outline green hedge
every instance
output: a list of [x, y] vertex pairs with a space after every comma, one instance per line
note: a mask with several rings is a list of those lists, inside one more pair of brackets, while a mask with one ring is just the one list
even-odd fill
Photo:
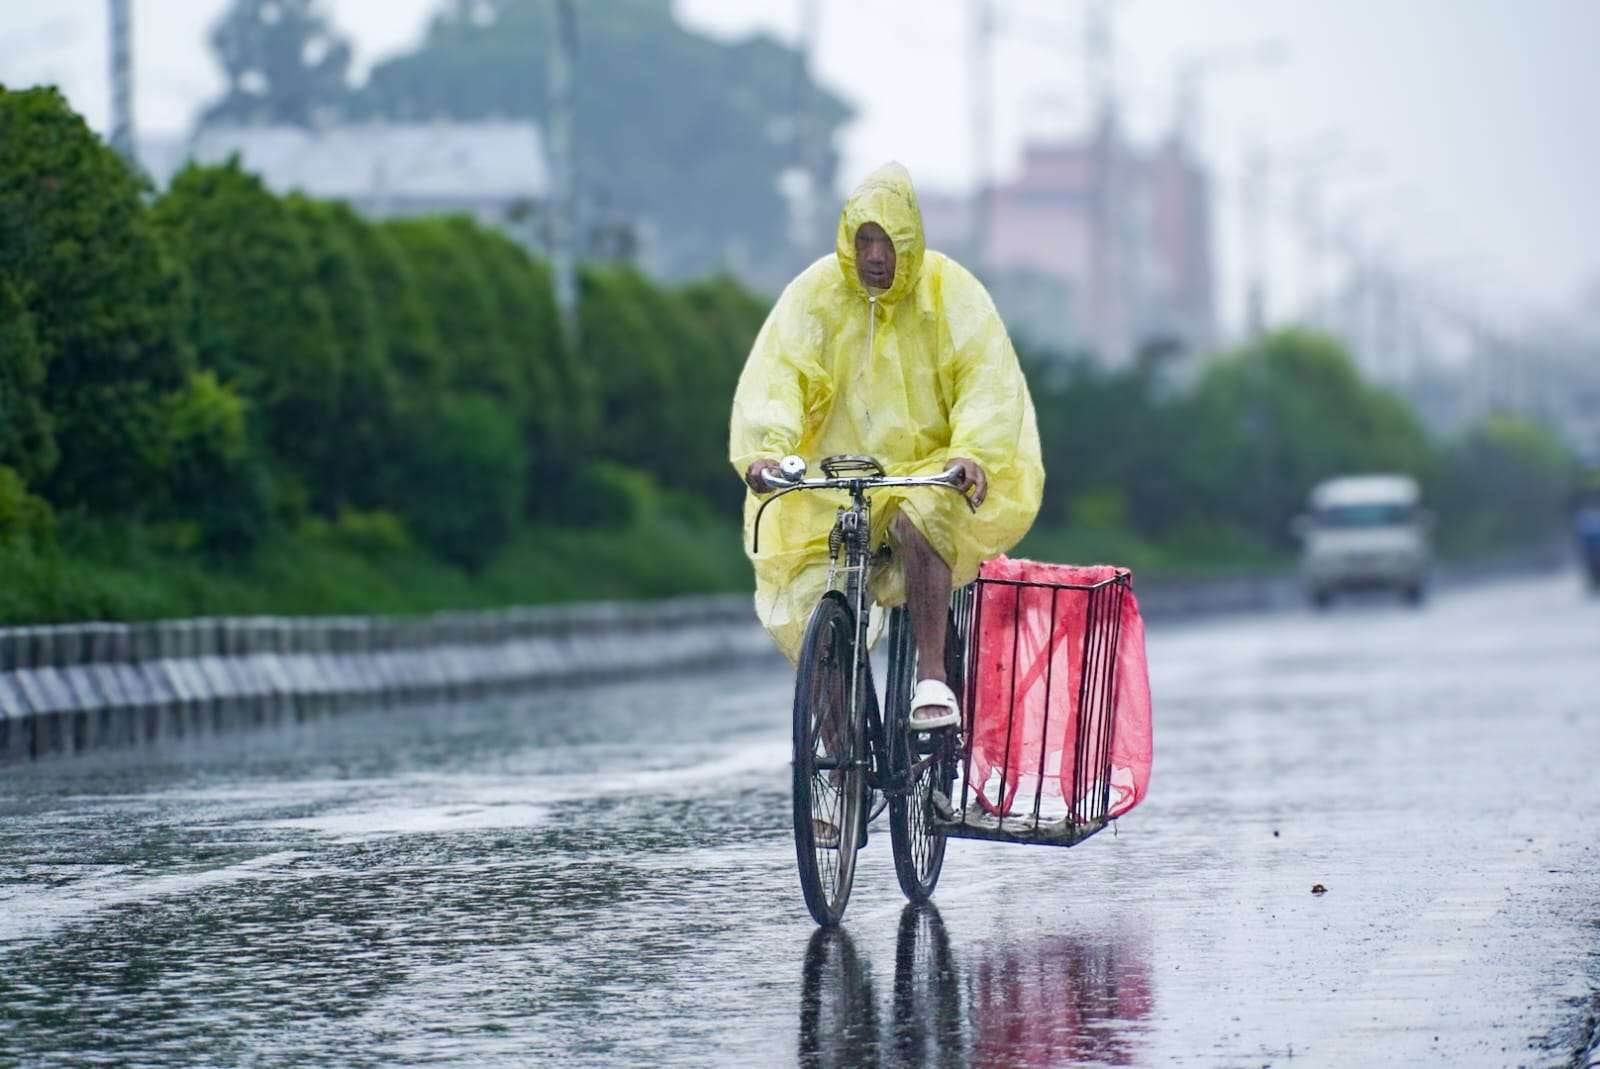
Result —
[[184, 328], [189, 302], [184, 276], [175, 267], [144, 204], [145, 186], [52, 89], [13, 91], [0, 87], [0, 378], [3, 458], [58, 505], [137, 512], [159, 497], [160, 473], [152, 468], [152, 455], [163, 448], [162, 404], [169, 392], [182, 389], [195, 364]]
[[273, 193], [237, 163], [186, 167], [157, 198], [51, 89], [0, 92], [0, 321], [0, 456], [11, 498], [79, 516], [148, 523], [166, 545], [235, 557], [314, 520], [333, 530], [352, 516], [379, 515], [445, 561], [483, 569], [526, 521], [623, 527], [640, 516], [636, 484], [704, 494], [737, 492], [723, 459], [726, 407], [740, 360], [761, 322], [762, 304], [730, 283], [684, 290], [660, 286], [627, 269], [586, 270], [578, 347], [565, 344], [547, 266], [505, 235], [458, 216], [369, 222], [342, 205]]

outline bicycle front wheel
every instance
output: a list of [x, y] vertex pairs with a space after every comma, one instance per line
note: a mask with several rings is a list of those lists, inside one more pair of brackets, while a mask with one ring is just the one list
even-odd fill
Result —
[[852, 683], [857, 669], [855, 653], [856, 634], [853, 615], [841, 596], [832, 591], [821, 599], [808, 625], [798, 665], [793, 716], [793, 819], [799, 878], [808, 910], [819, 925], [836, 925], [842, 917], [851, 891], [864, 798], [862, 718], [856, 714]]

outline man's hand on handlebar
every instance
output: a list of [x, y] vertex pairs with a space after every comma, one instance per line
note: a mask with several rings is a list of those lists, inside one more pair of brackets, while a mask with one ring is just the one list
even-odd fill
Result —
[[987, 495], [987, 478], [983, 469], [976, 461], [966, 458], [950, 458], [945, 471], [953, 475], [952, 484], [968, 496], [974, 509], [981, 506]]
[[779, 461], [769, 458], [762, 458], [751, 463], [745, 474], [745, 480], [752, 491], [760, 495], [764, 495], [774, 490], [774, 486], [765, 480], [768, 473], [775, 482], [781, 480]]

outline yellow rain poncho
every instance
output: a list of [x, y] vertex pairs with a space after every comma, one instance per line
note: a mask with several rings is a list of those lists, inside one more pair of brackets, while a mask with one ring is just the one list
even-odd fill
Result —
[[[1029, 529], [1041, 501], [1043, 474], [1033, 403], [1008, 336], [987, 291], [971, 274], [943, 254], [925, 249], [920, 212], [908, 172], [892, 163], [871, 174], [849, 198], [840, 217], [834, 254], [815, 262], [786, 288], [759, 333], [736, 388], [730, 431], [730, 460], [741, 476], [756, 459], [800, 454], [816, 474], [819, 460], [835, 454], [873, 455], [893, 476], [938, 474], [954, 456], [981, 464], [988, 478], [988, 498], [975, 514], [949, 490], [930, 488], [887, 489], [872, 495], [872, 545], [881, 544], [896, 513], [903, 511], [950, 567], [955, 587], [973, 581], [982, 562], [1006, 551]], [[752, 556], [757, 582], [758, 616], [791, 661], [797, 658], [807, 620], [826, 584], [827, 539], [844, 494], [802, 491], [776, 501], [763, 518], [759, 556]], [[892, 287], [875, 297], [859, 282], [855, 252], [856, 231], [870, 221], [882, 227], [895, 245], [896, 263]], [[904, 577], [896, 566], [873, 577], [873, 591], [885, 606], [903, 602]], [[745, 503], [746, 550], [759, 497], [751, 493]]]

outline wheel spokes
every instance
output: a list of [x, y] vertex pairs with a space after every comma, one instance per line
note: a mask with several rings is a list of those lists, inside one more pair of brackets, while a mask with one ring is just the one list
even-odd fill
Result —
[[[839, 628], [835, 625], [830, 628], [825, 663], [830, 670], [822, 674], [813, 702], [810, 736], [811, 750], [811, 812], [813, 823], [813, 848], [821, 881], [831, 908], [841, 896], [845, 868], [841, 863], [846, 847], [845, 838], [856, 833], [849, 825], [848, 778], [852, 773], [848, 726], [848, 691]], [[838, 841], [834, 847], [825, 847], [814, 842], [819, 821], [834, 828]]]
[[935, 742], [935, 753], [917, 764], [907, 796], [907, 826], [915, 869], [919, 879], [926, 880], [931, 873], [939, 834], [931, 821], [932, 793], [936, 774], [944, 763], [936, 750], [943, 742]]

